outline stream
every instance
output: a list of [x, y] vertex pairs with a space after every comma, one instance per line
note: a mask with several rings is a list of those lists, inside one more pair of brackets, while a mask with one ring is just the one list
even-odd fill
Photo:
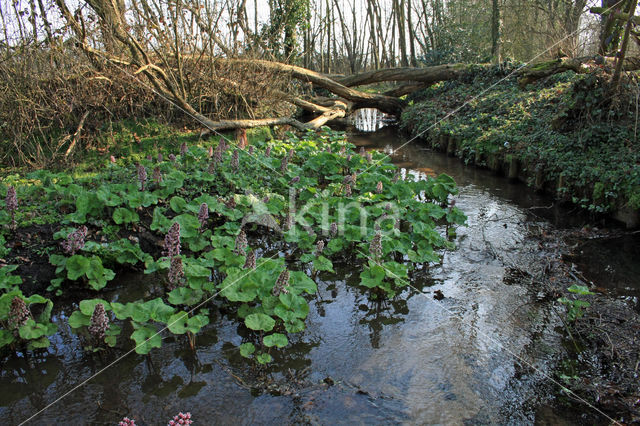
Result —
[[[405, 143], [394, 128], [385, 127], [377, 115], [364, 111], [349, 136], [353, 144], [387, 152], [404, 172], [419, 178], [444, 173], [451, 175], [461, 188], [455, 203], [468, 217], [468, 226], [458, 229], [457, 250], [444, 254], [442, 263], [414, 277], [415, 289], [405, 291], [394, 300], [381, 303], [370, 299], [358, 285], [360, 270], [335, 263], [336, 274], [321, 273], [317, 279], [319, 295], [311, 302], [306, 331], [290, 337], [291, 345], [277, 353], [266, 372], [258, 370], [240, 356], [237, 349], [244, 330], [213, 306], [211, 323], [197, 335], [195, 352], [190, 350], [185, 340], [165, 335], [162, 348], [152, 350], [150, 357], [130, 354], [35, 418], [32, 424], [116, 424], [124, 415], [136, 419], [137, 424], [163, 424], [179, 411], [192, 413], [195, 424], [369, 423], [518, 424], [549, 420], [545, 404], [550, 395], [552, 367], [564, 353], [562, 323], [549, 302], [541, 299], [538, 290], [517, 277], [510, 265], [533, 274], [544, 269], [549, 253], [530, 237], [532, 230], [580, 225], [580, 218], [523, 185], [461, 163], [458, 159], [435, 153], [415, 143], [399, 149]], [[63, 321], [73, 310], [73, 306], [56, 306], [55, 318], [61, 327], [46, 355], [28, 358], [12, 356], [4, 361], [0, 378], [0, 414], [7, 424], [18, 424], [109, 364], [113, 356], [83, 353], [82, 344]], [[123, 277], [119, 287], [104, 298], [125, 302], [148, 296], [153, 278], [133, 274]], [[445, 297], [436, 301], [436, 291]]]

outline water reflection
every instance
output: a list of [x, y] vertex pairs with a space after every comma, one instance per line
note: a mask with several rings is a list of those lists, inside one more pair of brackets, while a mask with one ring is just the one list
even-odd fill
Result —
[[368, 108], [364, 108], [356, 111], [351, 117], [352, 123], [357, 130], [364, 132], [375, 132], [394, 122], [392, 117], [376, 109]]

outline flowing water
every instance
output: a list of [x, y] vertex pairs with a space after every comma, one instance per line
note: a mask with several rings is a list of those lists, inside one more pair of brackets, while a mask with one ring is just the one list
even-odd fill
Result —
[[[444, 423], [448, 424], [533, 423], [539, 406], [548, 398], [550, 366], [563, 352], [559, 320], [548, 303], [540, 300], [539, 290], [513, 277], [512, 264], [533, 274], [545, 267], [547, 254], [530, 235], [530, 230], [571, 223], [565, 212], [523, 186], [478, 169], [464, 167], [458, 160], [428, 151], [415, 143], [398, 150], [404, 142], [393, 130], [373, 124], [376, 133], [362, 133], [352, 129], [350, 139], [358, 145], [386, 151], [404, 171], [417, 177], [445, 173], [453, 176], [461, 189], [455, 204], [468, 215], [468, 227], [459, 229], [456, 251], [446, 253], [441, 264], [414, 276], [414, 284], [423, 292], [407, 291], [391, 302], [373, 302], [358, 285], [360, 272], [347, 265], [335, 265], [337, 274], [319, 274], [319, 294], [311, 304], [305, 332], [291, 337], [292, 344], [276, 357], [266, 374], [251, 367], [238, 353], [236, 346], [242, 342], [243, 329], [215, 308], [211, 323], [198, 335], [195, 352], [190, 350], [185, 340], [166, 335], [161, 349], [154, 349], [149, 357], [131, 354], [61, 400], [33, 420], [35, 424], [115, 423], [124, 416], [134, 417], [138, 424], [161, 424], [179, 411], [190, 411], [198, 424], [365, 423]], [[7, 358], [0, 377], [0, 413], [6, 424], [19, 423], [108, 365], [112, 357], [84, 353], [77, 338], [63, 325], [47, 355], [36, 358]], [[122, 302], [141, 298], [154, 284], [150, 278], [133, 275], [108, 297]], [[72, 312], [73, 306], [62, 306], [56, 316], [61, 321]], [[445, 297], [435, 300], [436, 289]], [[547, 215], [543, 220], [531, 212]]]

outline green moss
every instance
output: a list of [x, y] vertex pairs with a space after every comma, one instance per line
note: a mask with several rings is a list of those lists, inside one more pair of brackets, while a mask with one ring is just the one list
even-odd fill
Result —
[[562, 62], [559, 58], [557, 60], [541, 62], [533, 65], [530, 68], [530, 70], [535, 71], [543, 71], [552, 68]]

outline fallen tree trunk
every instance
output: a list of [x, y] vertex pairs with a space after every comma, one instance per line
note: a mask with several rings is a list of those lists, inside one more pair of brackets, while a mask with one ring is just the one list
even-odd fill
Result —
[[[579, 73], [585, 73], [593, 71], [594, 67], [603, 66], [613, 68], [616, 62], [616, 58], [612, 57], [592, 56], [568, 59], [559, 59], [531, 65], [524, 68], [518, 72], [519, 77], [518, 84], [523, 88], [532, 83], [543, 78], [569, 70]], [[634, 57], [624, 59], [623, 68], [624, 71], [634, 71], [640, 69], [640, 58]]]
[[372, 94], [363, 92], [353, 89], [333, 80], [326, 76], [317, 72], [293, 65], [263, 60], [230, 59], [229, 62], [245, 65], [262, 67], [280, 73], [286, 73], [298, 80], [312, 83], [316, 86], [326, 89], [344, 99], [353, 103], [353, 109], [368, 108], [375, 108], [390, 114], [397, 115], [401, 112], [404, 107], [404, 102], [394, 97]]
[[571, 70], [577, 73], [585, 72], [588, 68], [583, 68], [586, 61], [586, 57], [581, 59], [560, 59], [553, 61], [543, 62], [523, 68], [519, 73], [518, 85], [522, 88], [540, 79], [548, 77], [552, 75], [566, 71]]
[[382, 82], [395, 81], [402, 81], [419, 82], [425, 84], [431, 84], [442, 81], [457, 79], [468, 69], [468, 65], [460, 64], [447, 64], [423, 68], [415, 68], [411, 67], [393, 68], [370, 71], [338, 79], [337, 81], [343, 85], [348, 87], [352, 87]]
[[[211, 131], [219, 131], [251, 128], [260, 127], [268, 127], [282, 125], [288, 125], [302, 131], [310, 129], [312, 127], [293, 118], [289, 117], [268, 118], [260, 119], [247, 119], [225, 120], [211, 121], [204, 116], [205, 120], [198, 120]], [[205, 135], [210, 132], [203, 132], [202, 135]]]

